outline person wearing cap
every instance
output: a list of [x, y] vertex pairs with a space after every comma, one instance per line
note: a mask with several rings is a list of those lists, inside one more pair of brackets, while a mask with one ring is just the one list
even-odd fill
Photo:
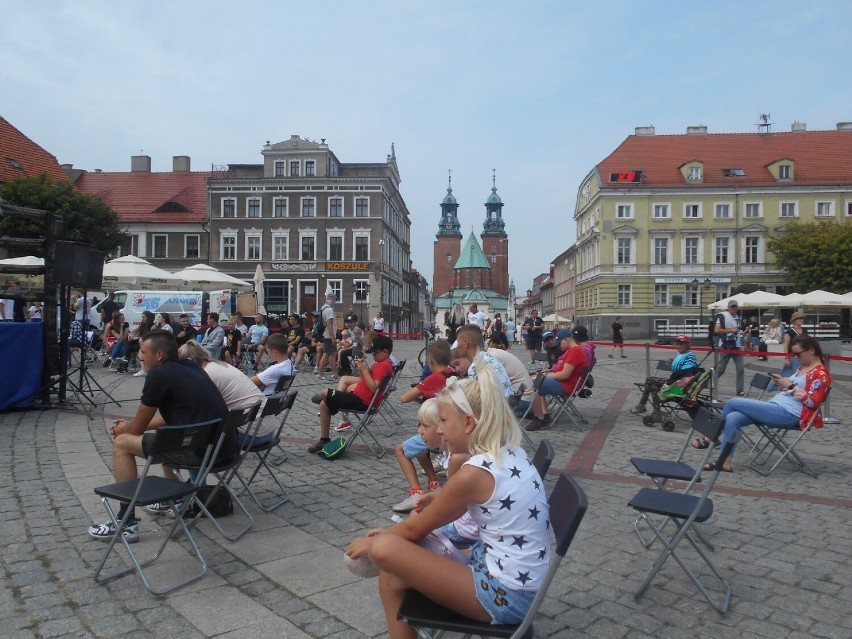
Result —
[[348, 410], [363, 412], [368, 408], [376, 389], [383, 379], [394, 374], [390, 358], [393, 348], [393, 342], [390, 337], [383, 335], [376, 335], [371, 346], [365, 353], [372, 354], [374, 362], [370, 367], [363, 358], [354, 359], [354, 364], [359, 376], [343, 376], [335, 389], [324, 389], [314, 396], [311, 400], [319, 404], [320, 430], [320, 439], [308, 448], [309, 453], [318, 453], [326, 443], [330, 441], [330, 431], [331, 417], [339, 412]]
[[668, 379], [652, 376], [645, 379], [642, 395], [637, 405], [629, 411], [633, 415], [644, 415], [647, 411], [646, 404], [650, 396], [653, 408], [652, 418], [654, 422], [662, 422], [659, 393], [664, 386], [672, 384], [681, 378], [698, 374], [698, 363], [694, 353], [690, 349], [690, 336], [681, 333], [675, 337], [675, 345], [678, 353], [671, 361], [670, 375]]
[[[588, 366], [586, 356], [580, 344], [574, 341], [571, 329], [560, 329], [555, 336], [563, 352], [560, 357], [550, 370], [539, 374], [543, 376], [539, 390], [533, 402], [533, 416], [530, 423], [526, 427], [526, 431], [534, 431], [547, 427], [550, 423], [550, 417], [547, 411], [545, 396], [552, 395], [558, 396], [569, 395], [573, 392], [581, 375]], [[577, 326], [574, 330], [582, 329], [586, 331], [584, 327]]]
[[781, 373], [781, 377], [788, 377], [799, 367], [800, 363], [798, 359], [792, 352], [792, 345], [795, 338], [807, 335], [807, 330], [803, 327], [807, 316], [802, 312], [795, 312], [791, 317], [789, 326], [784, 332], [784, 338], [783, 343], [784, 347], [783, 351], [786, 355]]
[[318, 380], [326, 380], [325, 367], [333, 364], [336, 354], [336, 347], [335, 343], [336, 331], [334, 305], [337, 301], [337, 297], [335, 293], [330, 291], [326, 295], [326, 302], [321, 309], [321, 319], [325, 328], [323, 334], [323, 343], [322, 354], [315, 368], [314, 373]]
[[729, 361], [733, 360], [736, 368], [736, 394], [740, 396], [744, 395], [744, 356], [737, 353], [742, 347], [744, 326], [742, 318], [739, 312], [739, 304], [734, 298], [728, 302], [727, 310], [717, 314], [715, 320], [714, 335], [718, 338], [717, 346], [722, 350], [716, 369], [717, 379], [723, 375], [726, 370]]
[[560, 348], [559, 343], [555, 338], [555, 333], [551, 331], [545, 331], [542, 336], [542, 345], [548, 359], [548, 366], [552, 367], [562, 354], [562, 350]]

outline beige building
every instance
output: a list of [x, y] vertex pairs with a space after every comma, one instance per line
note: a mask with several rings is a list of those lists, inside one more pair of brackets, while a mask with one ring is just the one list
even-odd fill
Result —
[[793, 222], [820, 220], [839, 225], [852, 222], [852, 124], [840, 123], [836, 130], [808, 132], [803, 124], [796, 123], [791, 132], [773, 133], [765, 126], [761, 132], [748, 134], [709, 134], [706, 127], [690, 127], [685, 135], [656, 135], [653, 127], [639, 127], [613, 153], [592, 169], [580, 185], [574, 215], [577, 228], [576, 259], [576, 317], [596, 338], [608, 338], [610, 325], [616, 315], [622, 315], [626, 338], [648, 338], [672, 326], [697, 326], [709, 319], [706, 305], [728, 295], [731, 289], [746, 284], [761, 284], [770, 292], [791, 293], [788, 279], [767, 250], [767, 239]]

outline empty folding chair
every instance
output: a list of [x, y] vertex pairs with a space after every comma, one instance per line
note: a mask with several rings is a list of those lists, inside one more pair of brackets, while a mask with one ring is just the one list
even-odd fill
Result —
[[544, 479], [555, 456], [555, 451], [551, 442], [547, 439], [542, 439], [532, 460], [532, 464], [537, 470], [542, 479]]
[[[217, 419], [202, 423], [180, 426], [162, 426], [156, 430], [147, 459], [138, 479], [98, 487], [93, 490], [101, 499], [116, 531], [110, 541], [94, 576], [95, 582], [102, 583], [136, 571], [146, 589], [156, 595], [163, 595], [203, 577], [207, 571], [207, 564], [183, 517], [185, 509], [176, 505], [182, 502], [189, 503], [205, 479], [211, 462], [214, 457], [214, 447], [221, 429], [221, 420]], [[155, 503], [170, 505], [174, 512], [174, 520], [151, 558], [141, 560], [137, 557], [123, 533], [124, 526], [132, 515], [135, 507], [144, 506]], [[198, 572], [165, 586], [153, 587], [145, 570], [160, 557], [179, 526], [189, 542], [200, 567]], [[196, 481], [189, 483], [148, 474], [150, 469], [162, 455], [182, 452], [201, 449], [205, 452]], [[101, 574], [109, 557], [118, 542], [122, 543], [133, 565], [105, 574]], [[109, 499], [128, 504], [124, 518], [119, 522], [109, 503]]]
[[[664, 489], [669, 481], [688, 482], [681, 492], [690, 493], [695, 484], [701, 482], [701, 474], [704, 467], [708, 462], [714, 448], [712, 444], [706, 447], [704, 454], [696, 468], [682, 461], [686, 452], [692, 449], [690, 445], [694, 434], [698, 433], [712, 442], [718, 441], [722, 431], [723, 423], [718, 415], [709, 409], [702, 407], [696, 414], [692, 422], [692, 426], [675, 460], [665, 460], [635, 457], [631, 458], [631, 462], [640, 473], [649, 477], [659, 489]], [[634, 527], [640, 540], [645, 547], [650, 547], [655, 539], [647, 539], [642, 533], [640, 526], [645, 518], [640, 514], [634, 523]], [[696, 533], [712, 551], [712, 546], [700, 533], [696, 527]], [[662, 522], [660, 526], [665, 527], [666, 522]]]
[[[192, 498], [200, 511], [190, 523], [195, 523], [203, 516], [210, 520], [213, 525], [225, 539], [235, 542], [253, 526], [254, 518], [239, 498], [236, 492], [229, 486], [229, 482], [233, 479], [250, 448], [253, 437], [260, 422], [254, 423], [262, 402], [259, 401], [252, 406], [240, 409], [234, 409], [230, 411], [226, 422], [223, 427], [222, 438], [237, 432], [241, 427], [245, 426], [245, 436], [239, 450], [238, 454], [229, 459], [213, 462], [208, 469], [208, 473], [216, 478], [217, 483], [207, 498], [203, 501], [197, 494]], [[234, 533], [228, 533], [216, 517], [211, 514], [209, 507], [215, 500], [218, 492], [223, 490], [228, 494], [232, 502], [246, 517], [246, 524]], [[198, 467], [190, 466], [175, 466], [176, 471], [198, 472]]]
[[407, 591], [397, 616], [402, 621], [414, 627], [420, 637], [436, 639], [449, 632], [461, 633], [465, 636], [502, 637], [516, 639], [532, 636], [532, 626], [535, 616], [545, 597], [555, 574], [570, 545], [588, 507], [587, 499], [584, 492], [570, 475], [563, 473], [559, 478], [548, 500], [551, 526], [555, 536], [556, 546], [552, 555], [548, 571], [522, 623], [517, 625], [494, 625], [470, 619], [435, 603], [417, 591], [411, 590]]
[[[754, 424], [760, 433], [760, 438], [755, 444], [748, 458], [747, 465], [763, 475], [769, 475], [782, 463], [785, 459], [797, 469], [810, 475], [814, 478], [818, 477], [818, 473], [810, 467], [794, 449], [803, 438], [814, 429], [818, 419], [822, 417], [824, 405], [832, 388], [827, 388], [824, 400], [811, 417], [804, 429], [782, 429], [759, 423]], [[763, 468], [777, 451], [779, 457], [767, 471]]]
[[[730, 441], [723, 448], [711, 474], [700, 495], [685, 494], [647, 487], [642, 489], [629, 501], [629, 505], [639, 512], [656, 537], [664, 546], [656, 560], [645, 576], [633, 598], [638, 600], [669, 557], [673, 557], [700, 592], [717, 612], [725, 615], [729, 606], [732, 589], [706, 553], [701, 549], [692, 533], [694, 524], [706, 522], [713, 514], [714, 508], [713, 503], [709, 496], [723, 467], [732, 451], [734, 444]], [[722, 598], [717, 601], [705, 586], [699, 577], [687, 565], [677, 551], [678, 544], [685, 538], [708, 567], [722, 587]], [[674, 534], [670, 537], [666, 536], [663, 527], [668, 520], [675, 524]], [[663, 525], [658, 525], [653, 515], [664, 516]]]
[[[254, 455], [257, 459], [257, 464], [247, 479], [243, 479], [238, 469], [234, 476], [243, 485], [243, 494], [247, 493], [258, 507], [265, 512], [272, 512], [289, 500], [289, 493], [282, 483], [273, 467], [269, 465], [269, 456], [272, 451], [280, 447], [281, 442], [280, 437], [290, 411], [297, 397], [298, 391], [286, 391], [272, 395], [266, 402], [259, 418], [260, 422], [266, 417], [279, 417], [279, 427], [269, 441], [259, 444], [251, 444], [246, 453], [247, 457]], [[280, 497], [271, 503], [263, 503], [251, 486], [261, 469], [265, 471], [278, 488]]]

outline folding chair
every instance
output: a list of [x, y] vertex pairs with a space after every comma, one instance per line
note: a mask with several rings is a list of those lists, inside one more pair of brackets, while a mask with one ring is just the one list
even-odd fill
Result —
[[516, 639], [532, 636], [534, 618], [545, 597], [558, 568], [570, 545], [588, 507], [587, 499], [584, 492], [570, 475], [563, 473], [559, 478], [548, 500], [551, 526], [554, 532], [556, 543], [548, 571], [522, 623], [515, 625], [494, 625], [473, 620], [437, 604], [415, 590], [407, 591], [397, 616], [398, 619], [414, 627], [419, 637], [434, 639], [444, 636], [447, 632], [462, 633], [466, 638], [475, 635], [482, 637], [502, 637]]
[[[725, 614], [728, 609], [732, 592], [730, 585], [723, 577], [706, 553], [701, 549], [692, 533], [694, 524], [706, 522], [714, 513], [713, 503], [709, 496], [734, 446], [734, 442], [728, 442], [723, 448], [712, 473], [700, 495], [685, 494], [647, 487], [642, 489], [629, 501], [629, 505], [639, 512], [656, 537], [663, 543], [664, 547], [656, 560], [645, 576], [634, 597], [637, 601], [669, 557], [673, 557], [701, 593], [718, 613]], [[685, 537], [712, 572], [722, 587], [723, 595], [721, 601], [717, 602], [700, 579], [687, 565], [677, 551], [677, 546]], [[672, 521], [676, 526], [675, 534], [669, 538], [664, 534], [663, 527], [668, 521]], [[658, 526], [652, 515], [660, 515], [665, 518], [663, 526]]]
[[551, 423], [555, 423], [564, 412], [578, 429], [583, 424], [588, 423], [575, 405], [575, 401], [584, 387], [588, 376], [590, 373], [590, 368], [584, 368], [578, 378], [574, 388], [570, 394], [566, 395], [555, 395], [549, 396], [556, 408], [555, 412], [551, 417]]
[[[197, 495], [193, 495], [193, 500], [199, 509], [199, 513], [188, 523], [195, 524], [203, 516], [207, 517], [222, 536], [231, 542], [235, 542], [253, 527], [254, 518], [239, 498], [236, 492], [229, 486], [229, 482], [233, 479], [250, 448], [255, 434], [259, 425], [259, 421], [254, 423], [260, 408], [261, 402], [259, 401], [252, 406], [229, 411], [228, 418], [223, 428], [218, 450], [222, 440], [230, 434], [235, 434], [241, 427], [246, 426], [246, 435], [237, 454], [231, 458], [221, 461], [216, 461], [215, 457], [207, 472], [217, 478], [217, 484], [206, 500], [202, 501]], [[214, 500], [219, 489], [227, 492], [233, 504], [240, 509], [247, 519], [246, 525], [233, 534], [226, 532], [221, 523], [210, 512], [208, 507]], [[200, 468], [189, 466], [177, 466], [176, 473], [182, 470], [198, 472]]]
[[555, 451], [551, 442], [546, 439], [542, 439], [532, 460], [532, 464], [537, 470], [542, 479], [544, 479], [555, 457]]
[[[367, 447], [377, 458], [381, 458], [386, 453], [386, 449], [377, 439], [370, 429], [374, 423], [382, 404], [387, 396], [387, 392], [392, 376], [387, 376], [380, 381], [366, 410], [362, 411], [347, 410], [353, 419], [353, 432], [347, 441], [347, 449], [351, 446], [360, 435]], [[367, 440], [365, 435], [369, 435], [374, 443], [372, 444]]]
[[[246, 481], [238, 472], [233, 475], [243, 486], [242, 494], [247, 493], [258, 507], [265, 512], [272, 512], [289, 500], [289, 494], [274, 470], [267, 461], [270, 453], [281, 445], [280, 436], [299, 391], [285, 391], [273, 395], [267, 400], [261, 413], [259, 421], [270, 416], [278, 416], [280, 420], [278, 428], [273, 436], [268, 442], [260, 444], [252, 444], [247, 451], [247, 455], [255, 455], [258, 461], [257, 465]], [[269, 475], [279, 490], [280, 499], [271, 503], [265, 504], [260, 500], [255, 491], [250, 486], [262, 468]]]
[[[634, 457], [630, 460], [638, 472], [649, 477], [659, 489], [664, 490], [668, 481], [679, 481], [688, 482], [682, 492], [686, 494], [690, 493], [695, 484], [700, 482], [702, 470], [707, 463], [714, 449], [712, 445], [707, 447], [703, 456], [696, 469], [681, 460], [690, 448], [690, 442], [696, 432], [706, 437], [712, 442], [718, 441], [723, 429], [723, 423], [719, 417], [709, 409], [701, 407], [693, 420], [692, 426], [678, 454], [674, 460], [664, 460]], [[646, 539], [639, 527], [644, 518], [640, 514], [634, 523], [635, 530], [643, 546], [649, 547], [653, 544], [654, 538]], [[696, 527], [696, 533], [709, 549], [713, 550], [712, 546], [700, 533]], [[667, 522], [663, 522], [660, 527], [665, 527]]]
[[[782, 429], [759, 423], [754, 424], [760, 433], [760, 437], [754, 445], [747, 461], [748, 466], [764, 476], [771, 474], [785, 459], [798, 470], [806, 473], [815, 478], [819, 476], [794, 450], [797, 445], [807, 434], [813, 430], [817, 418], [822, 416], [825, 403], [831, 390], [828, 387], [824, 400], [811, 417], [805, 428]], [[763, 469], [776, 451], [780, 454], [776, 462], [767, 470]]]
[[[392, 412], [394, 421], [393, 424], [382, 409], [379, 414], [388, 425], [388, 430], [380, 429], [383, 435], [388, 437], [392, 435], [394, 431], [394, 425], [400, 425], [404, 422], [402, 417], [392, 402], [383, 403], [382, 406], [386, 406], [386, 410]], [[387, 393], [389, 397], [397, 388], [398, 380], [406, 364], [407, 360], [402, 360], [393, 368], [393, 374], [389, 383]]]
[[[103, 583], [136, 571], [146, 589], [154, 595], [163, 595], [203, 577], [207, 571], [207, 564], [183, 517], [185, 509], [174, 505], [181, 500], [187, 505], [206, 478], [214, 453], [213, 449], [221, 429], [221, 419], [201, 423], [181, 426], [163, 426], [156, 430], [149, 454], [138, 479], [97, 487], [93, 490], [101, 499], [116, 531], [110, 541], [94, 576], [96, 582]], [[171, 505], [175, 514], [174, 521], [153, 556], [140, 562], [121, 532], [136, 507], [160, 502]], [[170, 585], [154, 588], [144, 570], [159, 558], [174, 535], [179, 525], [194, 551], [201, 570]], [[205, 451], [196, 481], [189, 483], [148, 474], [160, 455], [179, 452], [191, 449]], [[120, 540], [128, 554], [133, 565], [107, 574], [102, 573], [111, 552]], [[110, 499], [129, 504], [124, 517], [119, 522], [109, 503]]]

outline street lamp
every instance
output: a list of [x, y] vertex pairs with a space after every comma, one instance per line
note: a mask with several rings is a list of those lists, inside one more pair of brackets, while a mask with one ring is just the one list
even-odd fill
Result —
[[704, 307], [703, 302], [703, 292], [710, 289], [711, 282], [710, 278], [705, 278], [701, 283], [696, 277], [692, 282], [693, 286], [697, 287], [699, 294], [699, 300], [700, 314], [699, 325], [703, 327], [703, 311]]

